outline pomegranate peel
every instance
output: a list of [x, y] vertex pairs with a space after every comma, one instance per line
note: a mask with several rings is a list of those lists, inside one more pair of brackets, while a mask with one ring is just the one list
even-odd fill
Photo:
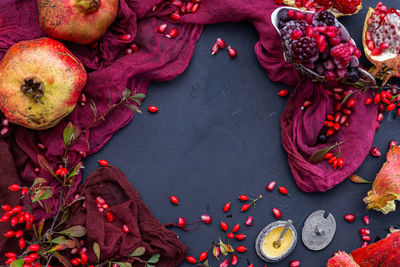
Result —
[[[324, 9], [329, 11], [335, 15], [337, 17], [346, 16], [350, 16], [358, 13], [362, 8], [362, 1], [360, 1], [360, 3], [353, 12], [349, 13], [344, 13], [339, 11], [334, 5], [328, 8], [324, 7], [323, 6]], [[321, 8], [321, 6], [313, 6], [309, 7], [303, 6], [297, 6], [296, 4], [296, 0], [283, 0], [283, 4], [293, 7], [298, 8], [302, 10], [309, 10], [313, 11], [317, 10]]]
[[339, 251], [335, 253], [333, 257], [329, 259], [326, 266], [329, 267], [359, 267], [359, 266], [353, 259], [350, 255], [345, 252], [341, 251]]
[[386, 161], [377, 175], [372, 185], [372, 189], [368, 192], [367, 197], [364, 198], [364, 201], [367, 205], [367, 209], [373, 209], [381, 212], [385, 214], [395, 210], [396, 206], [395, 204], [395, 200], [400, 200], [400, 146], [391, 146], [389, 151], [387, 154], [387, 159]]

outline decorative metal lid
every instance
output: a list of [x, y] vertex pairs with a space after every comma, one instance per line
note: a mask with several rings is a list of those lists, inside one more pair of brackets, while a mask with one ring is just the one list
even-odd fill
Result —
[[336, 222], [332, 214], [328, 213], [330, 214], [324, 219], [325, 210], [319, 210], [310, 214], [306, 220], [303, 227], [302, 232], [302, 239], [305, 246], [309, 249], [315, 251], [321, 250], [328, 246], [332, 240], [334, 236], [336, 229]]

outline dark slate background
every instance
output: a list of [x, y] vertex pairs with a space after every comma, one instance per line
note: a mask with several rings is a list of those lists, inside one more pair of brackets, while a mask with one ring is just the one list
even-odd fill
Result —
[[[135, 117], [133, 122], [119, 131], [101, 151], [85, 160], [85, 178], [98, 167], [97, 160], [103, 158], [124, 171], [147, 205], [161, 223], [174, 222], [182, 215], [189, 222], [198, 220], [201, 214], [210, 213], [214, 222], [209, 226], [204, 224], [192, 232], [176, 231], [184, 245], [189, 246], [189, 255], [197, 256], [224, 234], [219, 228], [219, 221], [224, 220], [231, 226], [239, 222], [242, 226], [240, 232], [247, 234], [246, 241], [233, 241], [235, 247], [241, 244], [248, 247], [248, 251], [240, 257], [239, 266], [247, 266], [250, 262], [260, 267], [265, 265], [257, 256], [254, 249], [254, 241], [261, 229], [274, 220], [271, 210], [274, 206], [282, 210], [284, 219], [292, 218], [299, 234], [307, 216], [315, 210], [324, 209], [335, 216], [337, 223], [337, 231], [331, 244], [320, 252], [309, 251], [300, 240], [292, 254], [281, 262], [267, 266], [287, 266], [290, 259], [299, 259], [304, 267], [322, 267], [335, 251], [342, 250], [350, 252], [362, 245], [359, 229], [363, 227], [362, 216], [369, 214], [371, 222], [372, 239], [385, 236], [388, 226], [400, 224], [399, 211], [386, 215], [373, 211], [367, 211], [362, 201], [371, 185], [356, 185], [347, 180], [328, 192], [322, 193], [305, 194], [296, 187], [289, 168], [286, 155], [280, 143], [280, 116], [288, 99], [277, 97], [277, 91], [288, 86], [270, 81], [255, 57], [253, 48], [258, 39], [258, 34], [249, 22], [207, 25], [195, 49], [193, 58], [187, 70], [175, 80], [167, 83], [154, 83], [149, 87], [148, 95], [142, 108], [144, 110], [150, 105], [157, 105], [160, 110], [157, 114], [144, 113]], [[374, 145], [379, 146], [384, 156], [388, 149], [388, 142], [392, 139], [400, 140], [399, 120], [394, 113], [387, 115], [380, 130], [376, 133]], [[340, 19], [361, 48], [361, 33], [364, 19], [368, 6], [375, 6], [378, 1], [364, 0], [364, 9], [357, 15]], [[373, 179], [385, 160], [385, 156], [378, 158], [368, 157], [356, 173], [368, 179]], [[237, 49], [239, 56], [232, 61], [224, 50], [214, 56], [210, 56], [211, 46], [217, 37], [221, 37], [230, 45]], [[264, 195], [255, 208], [243, 214], [239, 212], [240, 204], [236, 197], [241, 194]], [[266, 184], [275, 179], [279, 185], [285, 185], [293, 197], [281, 196], [277, 190], [271, 193], [265, 190]], [[231, 218], [227, 218], [221, 209], [228, 200], [232, 202]], [[343, 220], [345, 213], [355, 213], [358, 217], [351, 225]], [[255, 225], [249, 228], [243, 226], [245, 218], [250, 215], [255, 217]], [[170, 205], [169, 198], [172, 194], [178, 196], [181, 202], [179, 206]], [[383, 1], [390, 7], [400, 8], [400, 4], [397, 0]], [[209, 263], [214, 267], [220, 265], [212, 258]], [[184, 262], [183, 266], [194, 266]]]

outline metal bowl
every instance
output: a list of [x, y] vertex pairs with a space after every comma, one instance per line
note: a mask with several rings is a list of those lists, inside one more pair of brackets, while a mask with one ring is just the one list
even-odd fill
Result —
[[[289, 49], [284, 42], [282, 42], [283, 54], [285, 61], [290, 63], [303, 75], [311, 78], [313, 82], [322, 82], [320, 83], [326, 82], [325, 77], [320, 75], [312, 70], [306, 67], [301, 64], [294, 61], [289, 52]], [[271, 21], [273, 25], [280, 35], [282, 35], [278, 27], [279, 20], [278, 18], [278, 14], [280, 10], [285, 9], [289, 10], [290, 9], [306, 13], [316, 13], [311, 11], [305, 11], [297, 8], [289, 7], [278, 7], [271, 15]], [[359, 72], [360, 77], [358, 82], [365, 84], [363, 85], [368, 85], [372, 86], [376, 85], [376, 81], [374, 77], [368, 72], [361, 68], [357, 68]], [[339, 26], [347, 30], [343, 25], [339, 22]], [[356, 45], [355, 41], [352, 39], [350, 40]]]
[[288, 231], [291, 231], [293, 236], [293, 240], [289, 248], [281, 255], [277, 257], [270, 257], [265, 254], [262, 248], [262, 245], [263, 241], [266, 237], [271, 231], [272, 230], [278, 227], [284, 227], [287, 223], [287, 221], [275, 221], [264, 228], [259, 234], [255, 242], [255, 247], [257, 255], [263, 260], [271, 263], [280, 261], [285, 258], [292, 252], [295, 247], [297, 243], [297, 239], [298, 239], [296, 230], [294, 226], [290, 224]]

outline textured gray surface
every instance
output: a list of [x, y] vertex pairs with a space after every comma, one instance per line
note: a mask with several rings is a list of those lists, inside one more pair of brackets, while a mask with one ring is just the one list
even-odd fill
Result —
[[[276, 207], [282, 209], [283, 219], [292, 219], [299, 234], [307, 216], [315, 210], [323, 209], [335, 216], [337, 223], [337, 231], [331, 244], [320, 252], [311, 252], [300, 241], [291, 255], [283, 261], [269, 266], [287, 266], [290, 259], [299, 259], [304, 267], [323, 267], [327, 260], [337, 250], [352, 251], [363, 244], [358, 231], [363, 227], [362, 216], [368, 214], [371, 219], [372, 240], [378, 235], [384, 237], [387, 227], [400, 223], [399, 210], [386, 215], [371, 211], [366, 211], [362, 199], [369, 189], [370, 185], [356, 185], [346, 181], [326, 193], [305, 194], [297, 189], [290, 172], [285, 153], [280, 143], [280, 116], [287, 100], [277, 96], [277, 90], [288, 87], [270, 81], [258, 63], [253, 51], [258, 36], [251, 24], [244, 22], [236, 24], [229, 23], [206, 26], [195, 50], [193, 58], [187, 70], [172, 82], [151, 84], [143, 108], [156, 104], [161, 110], [156, 114], [145, 113], [135, 117], [133, 122], [119, 131], [101, 151], [86, 160], [85, 178], [98, 167], [97, 160], [103, 158], [126, 173], [132, 183], [155, 216], [163, 223], [176, 221], [182, 215], [189, 222], [197, 220], [201, 214], [208, 213], [213, 216], [213, 223], [209, 225], [202, 224], [197, 230], [190, 232], [176, 230], [182, 242], [189, 247], [189, 254], [197, 257], [224, 233], [219, 228], [219, 222], [224, 219], [231, 227], [238, 222], [242, 225], [240, 232], [247, 234], [246, 241], [234, 242], [235, 248], [239, 243], [247, 246], [249, 250], [241, 256], [238, 266], [247, 266], [249, 261], [257, 266], [265, 266], [254, 251], [254, 242], [259, 232], [274, 219], [270, 209]], [[394, 119], [395, 114], [388, 114], [375, 138], [375, 143], [385, 155], [390, 138], [400, 140], [399, 119]], [[361, 48], [361, 35], [363, 20], [369, 6], [375, 6], [376, 1], [364, 1], [364, 9], [357, 15], [341, 19]], [[373, 179], [385, 160], [384, 156], [378, 159], [368, 156], [357, 173], [368, 179]], [[220, 51], [216, 56], [210, 57], [211, 46], [217, 37], [221, 37], [238, 50], [239, 54], [235, 60], [230, 59], [225, 51]], [[261, 193], [265, 196], [257, 202], [256, 209], [251, 208], [247, 213], [241, 214], [237, 196], [241, 194], [257, 195]], [[286, 186], [293, 198], [282, 196], [276, 190], [271, 193], [265, 190], [266, 183], [275, 179], [279, 185]], [[221, 209], [228, 200], [232, 202], [232, 218], [227, 218]], [[346, 223], [343, 219], [345, 213], [354, 213], [358, 216], [353, 224]], [[167, 198], [172, 194], [179, 196], [181, 203], [178, 207], [172, 206]], [[248, 228], [243, 225], [248, 215], [254, 216], [254, 226]], [[390, 6], [400, 8], [399, 2], [392, 0], [384, 3]], [[219, 266], [216, 261], [210, 260], [212, 267]]]

